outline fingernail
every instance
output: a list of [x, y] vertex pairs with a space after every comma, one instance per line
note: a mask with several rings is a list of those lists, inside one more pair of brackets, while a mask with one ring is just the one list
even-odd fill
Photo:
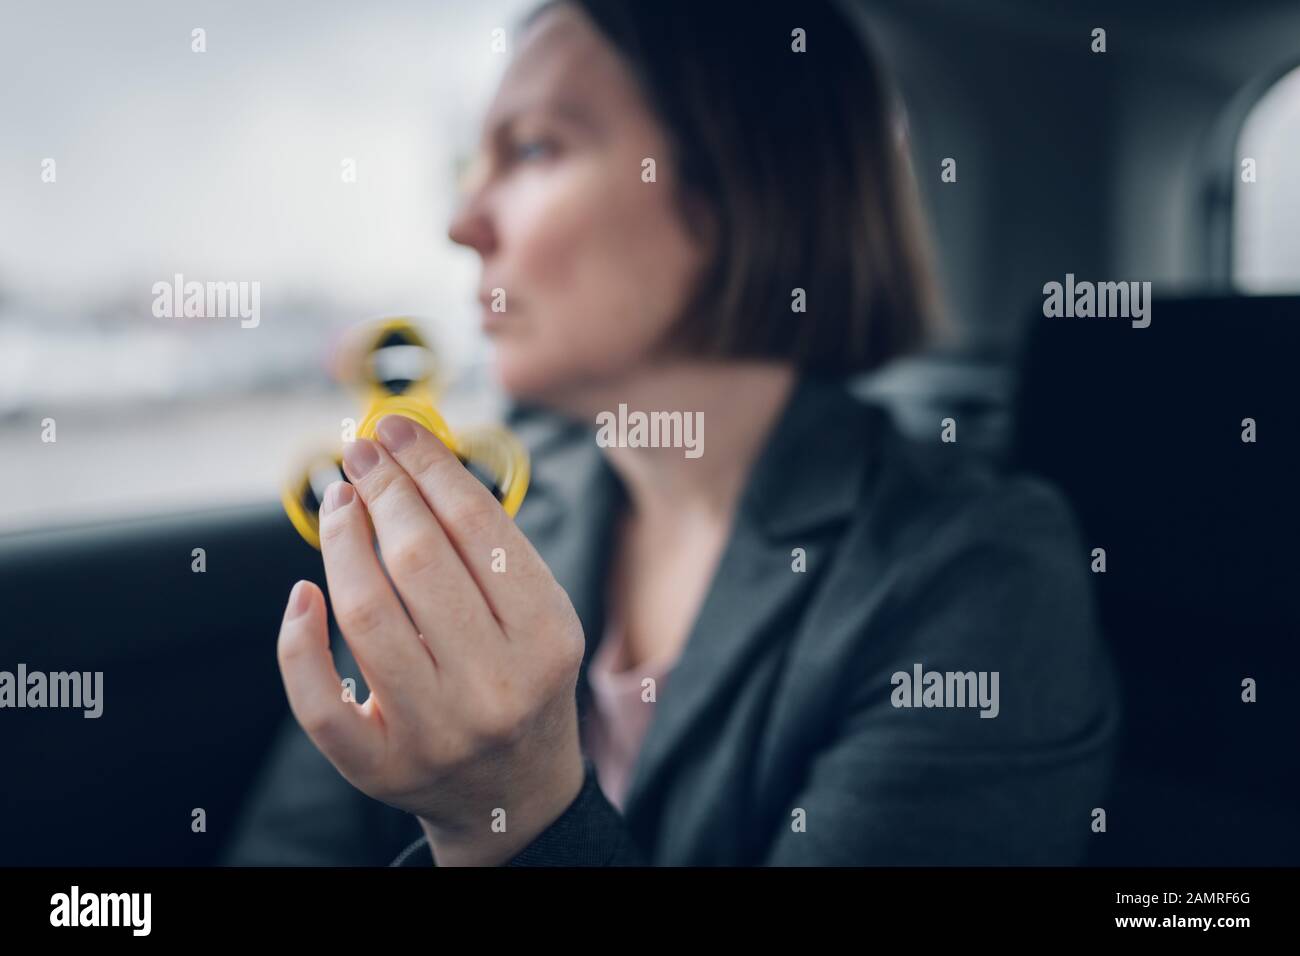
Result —
[[300, 580], [294, 585], [289, 598], [287, 619], [294, 619], [306, 612], [310, 603], [309, 598], [309, 591], [304, 580]]
[[355, 495], [355, 490], [350, 483], [342, 481], [335, 481], [327, 489], [320, 510], [321, 516], [326, 515], [351, 502]]
[[386, 415], [379, 423], [377, 429], [377, 436], [384, 446], [391, 452], [395, 453], [400, 451], [411, 443], [416, 437], [415, 427], [411, 420], [402, 415]]
[[359, 478], [365, 475], [379, 460], [379, 455], [377, 450], [371, 442], [365, 439], [358, 438], [346, 446], [343, 455], [344, 461], [352, 477]]

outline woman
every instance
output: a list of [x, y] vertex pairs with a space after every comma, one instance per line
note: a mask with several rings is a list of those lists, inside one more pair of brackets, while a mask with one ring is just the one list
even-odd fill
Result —
[[[1063, 502], [1051, 488], [954, 459], [949, 443], [917, 448], [844, 388], [845, 376], [869, 370], [926, 340], [935, 311], [886, 87], [849, 21], [829, 3], [629, 4], [615, 0], [560, 0], [530, 16], [486, 120], [479, 159], [449, 236], [482, 257], [483, 323], [495, 346], [496, 372], [533, 447], [536, 481], [515, 524], [431, 435], [402, 418], [386, 418], [375, 442], [356, 441], [322, 511], [322, 546], [332, 607], [347, 646], [337, 669], [329, 654], [325, 595], [307, 581], [293, 588], [278, 646], [286, 690], [296, 721], [230, 860], [243, 863], [557, 864], [835, 864], [1062, 863], [1080, 860], [1104, 797], [1116, 712], [1111, 673], [1092, 621], [1085, 555]], [[707, 427], [691, 449], [596, 439], [594, 424], [622, 412], [674, 411]], [[342, 700], [339, 681], [359, 670], [371, 695]]]

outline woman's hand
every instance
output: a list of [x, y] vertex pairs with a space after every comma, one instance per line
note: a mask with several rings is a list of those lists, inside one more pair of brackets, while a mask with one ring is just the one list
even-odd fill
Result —
[[[585, 643], [581, 625], [568, 598], [533, 547], [491, 494], [434, 435], [404, 417], [388, 416], [379, 423], [376, 442], [359, 439], [345, 449], [345, 469], [352, 482], [331, 485], [321, 509], [321, 547], [335, 617], [371, 691], [361, 705], [348, 698], [330, 655], [324, 597], [311, 582], [300, 582], [291, 594], [278, 645], [278, 658], [291, 709], [306, 733], [346, 779], [370, 796], [420, 817], [438, 865], [499, 864], [511, 859], [562, 813], [580, 792], [583, 774], [574, 692]], [[373, 548], [372, 521], [384, 565]]]

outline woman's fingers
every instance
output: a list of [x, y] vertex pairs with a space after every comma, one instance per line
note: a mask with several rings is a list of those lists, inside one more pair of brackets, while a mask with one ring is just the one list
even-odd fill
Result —
[[434, 676], [434, 663], [387, 578], [374, 551], [369, 518], [355, 488], [341, 480], [329, 486], [321, 510], [321, 546], [331, 603], [340, 629], [386, 717], [400, 715], [410, 719], [409, 726], [419, 726], [419, 705], [429, 692]]
[[414, 623], [429, 644], [437, 663], [454, 663], [465, 635], [488, 634], [497, 628], [486, 603], [441, 526], [410, 477], [379, 444], [359, 438], [344, 451], [344, 466], [369, 514], [379, 541], [383, 562]]
[[525, 629], [538, 615], [538, 595], [558, 588], [544, 562], [489, 490], [463, 466], [457, 457], [431, 432], [401, 415], [388, 415], [378, 423], [377, 438], [402, 468], [410, 475], [495, 615], [508, 632], [514, 628]]
[[291, 593], [278, 640], [277, 656], [290, 707], [296, 719], [321, 752], [352, 779], [363, 776], [370, 765], [383, 751], [382, 729], [368, 712], [346, 697], [330, 652], [325, 603], [319, 588], [311, 582], [299, 581]]

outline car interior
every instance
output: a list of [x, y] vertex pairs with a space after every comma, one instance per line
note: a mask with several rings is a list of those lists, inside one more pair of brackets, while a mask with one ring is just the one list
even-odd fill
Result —
[[[1300, 270], [1255, 280], [1244, 265], [1240, 193], [1300, 171], [1300, 152], [1286, 171], [1260, 163], [1258, 182], [1243, 182], [1242, 136], [1258, 103], [1300, 70], [1300, 6], [1287, 0], [1138, 4], [1116, 0], [857, 0], [853, 4], [896, 77], [918, 183], [938, 256], [946, 308], [959, 335], [855, 383], [862, 400], [884, 405], [903, 430], [923, 441], [954, 419], [963, 453], [988, 457], [999, 468], [1037, 473], [1064, 489], [1091, 555], [1096, 608], [1123, 683], [1123, 744], [1106, 818], [1086, 862], [1099, 866], [1270, 866], [1300, 860], [1296, 747], [1300, 614], [1295, 598], [1296, 408], [1292, 359], [1300, 353]], [[38, 660], [46, 670], [111, 670], [114, 695], [148, 703], [88, 721], [78, 712], [10, 711], [0, 722], [4, 774], [0, 842], [9, 865], [208, 865], [219, 860], [280, 726], [290, 717], [276, 662], [275, 639], [289, 587], [301, 577], [325, 584], [320, 554], [302, 540], [270, 486], [261, 500], [178, 508], [169, 503], [152, 514], [48, 521], [0, 532], [0, 667]], [[1151, 282], [1150, 325], [1141, 328], [1122, 318], [1047, 319], [1043, 284], [1077, 279]], [[159, 814], [159, 805], [206, 808], [204, 833]], [[8, 493], [21, 496], [41, 478], [28, 468]], [[1300, 206], [1275, 203], [1296, 231]], [[1258, 697], [1242, 707], [1246, 680]], [[1300, 94], [1287, 114], [1300, 124]], [[191, 570], [201, 546], [206, 573]]]

